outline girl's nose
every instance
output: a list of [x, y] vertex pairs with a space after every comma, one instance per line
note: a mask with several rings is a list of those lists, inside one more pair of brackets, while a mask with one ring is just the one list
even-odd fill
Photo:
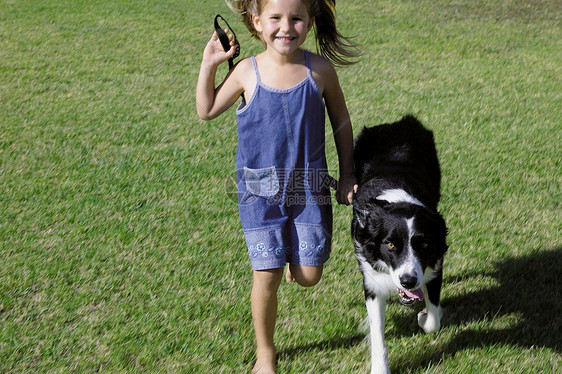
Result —
[[281, 22], [281, 31], [289, 31], [291, 26], [290, 25], [290, 21], [287, 19], [283, 19]]

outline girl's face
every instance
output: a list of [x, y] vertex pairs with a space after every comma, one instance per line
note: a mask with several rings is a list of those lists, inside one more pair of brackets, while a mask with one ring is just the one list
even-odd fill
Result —
[[304, 42], [307, 34], [310, 30], [313, 24], [313, 20], [309, 16], [307, 8], [302, 0], [268, 0], [262, 10], [261, 15], [253, 15], [253, 21], [255, 29], [260, 33], [261, 37], [268, 49], [283, 55], [288, 55], [296, 51]]

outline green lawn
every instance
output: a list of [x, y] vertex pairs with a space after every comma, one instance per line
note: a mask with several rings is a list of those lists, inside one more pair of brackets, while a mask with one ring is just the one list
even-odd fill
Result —
[[[236, 29], [244, 57], [262, 51], [222, 1], [62, 1], [0, 0], [0, 372], [162, 372], [247, 373], [253, 364], [254, 346], [249, 302], [251, 272], [235, 204], [229, 196], [236, 144], [236, 123], [233, 109], [212, 122], [199, 121], [195, 109], [195, 86], [203, 47], [211, 34], [213, 16], [220, 11]], [[561, 371], [562, 173], [562, 2], [554, 0], [378, 1], [338, 1], [338, 20], [343, 34], [353, 35], [364, 53], [358, 64], [338, 70], [356, 133], [364, 126], [394, 121], [406, 113], [416, 114], [435, 134], [443, 172], [442, 210], [450, 230], [443, 294], [444, 319], [440, 333], [425, 336], [414, 320], [420, 306], [410, 309], [391, 302], [387, 309], [386, 335], [391, 369], [396, 373], [552, 373]], [[349, 236], [350, 207], [336, 206], [335, 211], [334, 248], [322, 282], [312, 290], [282, 284], [277, 334], [280, 373], [367, 373], [369, 366], [369, 349], [360, 326], [366, 314], [361, 283]], [[335, 147], [330, 134], [327, 146], [330, 168], [337, 169]]]

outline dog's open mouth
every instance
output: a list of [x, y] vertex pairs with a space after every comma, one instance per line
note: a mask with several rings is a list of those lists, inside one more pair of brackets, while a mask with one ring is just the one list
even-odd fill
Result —
[[422, 289], [418, 289], [411, 291], [399, 289], [398, 291], [399, 295], [399, 299], [402, 304], [405, 305], [409, 305], [413, 304], [416, 300], [423, 301], [424, 297], [424, 294]]

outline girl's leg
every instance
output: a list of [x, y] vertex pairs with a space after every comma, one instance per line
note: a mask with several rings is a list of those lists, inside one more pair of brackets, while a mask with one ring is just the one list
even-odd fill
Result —
[[298, 265], [290, 264], [287, 270], [286, 275], [286, 280], [290, 282], [295, 282], [304, 287], [311, 287], [315, 285], [320, 281], [323, 271], [323, 266], [310, 266]]
[[251, 297], [252, 315], [254, 319], [254, 327], [256, 336], [257, 348], [257, 360], [252, 372], [262, 374], [271, 373], [275, 373], [275, 367], [276, 353], [273, 340], [277, 313], [277, 293], [283, 274], [283, 268], [260, 271], [254, 271], [253, 275], [253, 285]]
[[[253, 287], [251, 296], [252, 312], [257, 345], [257, 360], [252, 372], [258, 374], [275, 373], [275, 368], [276, 352], [274, 344], [274, 335], [277, 312], [277, 294], [280, 283], [283, 276], [283, 267], [274, 269], [261, 271], [254, 271]], [[323, 270], [323, 266], [310, 266], [294, 265], [292, 263], [287, 271], [287, 277], [291, 276], [300, 285], [304, 287], [310, 287], [316, 285], [320, 280]]]

